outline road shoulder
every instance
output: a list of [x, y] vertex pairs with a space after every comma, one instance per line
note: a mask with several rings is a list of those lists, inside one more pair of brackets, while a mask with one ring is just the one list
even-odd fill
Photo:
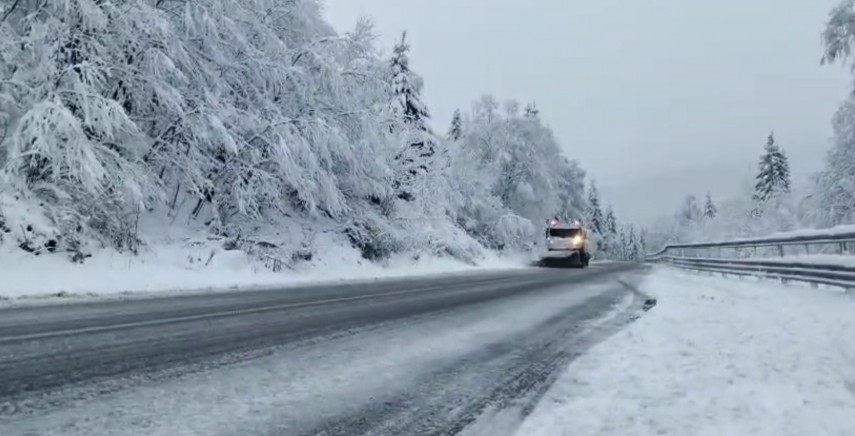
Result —
[[570, 365], [518, 429], [518, 435], [689, 435], [748, 434], [761, 435], [848, 435], [855, 426], [855, 394], [850, 388], [855, 380], [855, 338], [851, 333], [855, 324], [855, 300], [839, 294], [799, 287], [785, 287], [773, 283], [712, 278], [658, 269], [641, 284], [641, 291], [659, 299], [656, 308], [626, 329], [596, 347]]

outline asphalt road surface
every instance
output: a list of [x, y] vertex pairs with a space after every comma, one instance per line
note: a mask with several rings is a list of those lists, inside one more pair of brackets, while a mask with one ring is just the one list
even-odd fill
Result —
[[606, 263], [583, 270], [529, 269], [311, 286], [275, 291], [251, 291], [0, 309], [0, 435], [180, 435], [391, 435], [510, 434], [536, 403], [542, 393], [572, 359], [640, 315], [643, 297], [632, 289], [645, 272], [633, 264]]

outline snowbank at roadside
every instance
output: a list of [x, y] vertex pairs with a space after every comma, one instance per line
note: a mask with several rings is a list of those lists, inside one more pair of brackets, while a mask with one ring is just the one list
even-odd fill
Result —
[[780, 257], [761, 257], [742, 259], [738, 259], [741, 261], [771, 262], [794, 263], [798, 263], [816, 265], [829, 265], [851, 267], [855, 267], [855, 256], [849, 255], [819, 254], [813, 254], [811, 255], [799, 255]]
[[454, 259], [423, 256], [417, 259], [407, 256], [393, 257], [382, 265], [364, 260], [356, 249], [335, 244], [331, 244], [308, 261], [302, 262], [296, 267], [275, 272], [241, 250], [228, 251], [215, 246], [175, 243], [151, 248], [136, 256], [111, 250], [98, 251], [81, 263], [71, 263], [66, 253], [46, 253], [36, 256], [13, 247], [0, 246], [0, 299], [6, 302], [58, 297], [86, 297], [157, 291], [182, 292], [196, 292], [265, 286], [292, 285], [324, 281], [382, 278], [479, 270], [521, 268], [526, 266], [526, 256], [500, 256], [489, 251], [475, 266]]
[[518, 435], [535, 436], [584, 435], [753, 435], [850, 435], [855, 427], [855, 363], [855, 300], [848, 295], [768, 283], [704, 277], [658, 268], [642, 285], [641, 290], [658, 298], [658, 305], [635, 323], [572, 363], [517, 431]]
[[845, 225], [840, 225], [828, 228], [815, 229], [811, 228], [800, 229], [783, 232], [777, 232], [763, 236], [742, 238], [735, 238], [723, 240], [711, 241], [707, 239], [694, 241], [693, 244], [712, 243], [758, 242], [773, 242], [781, 239], [800, 238], [832, 237], [855, 233], [855, 225], [849, 224]]

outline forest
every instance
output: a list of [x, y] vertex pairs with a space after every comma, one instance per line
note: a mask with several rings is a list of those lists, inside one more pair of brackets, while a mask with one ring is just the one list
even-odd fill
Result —
[[541, 237], [545, 220], [556, 215], [571, 219], [589, 216], [586, 173], [567, 151], [573, 146], [559, 144], [533, 102], [525, 104], [486, 95], [456, 113], [451, 126], [433, 127], [429, 108], [423, 102], [423, 79], [409, 65], [413, 53], [405, 34], [385, 55], [367, 19], [340, 35], [324, 20], [317, 0], [73, 0], [61, 1], [19, 0], [0, 7], [0, 244], [35, 254], [67, 255], [70, 261], [83, 262], [101, 249], [128, 253], [151, 252], [177, 239], [242, 251], [285, 268], [338, 246], [356, 247], [365, 259], [379, 262], [395, 254], [447, 256], [475, 264], [486, 251], [529, 250]]

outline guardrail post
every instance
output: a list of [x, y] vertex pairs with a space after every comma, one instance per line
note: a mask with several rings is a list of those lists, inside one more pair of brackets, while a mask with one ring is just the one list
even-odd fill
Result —
[[845, 243], [841, 242], [843, 243], [838, 244], [838, 254], [842, 254], [841, 255], [845, 252]]
[[778, 248], [779, 257], [784, 257], [784, 249], [782, 244], [780, 244], [776, 247]]
[[808, 255], [810, 254], [809, 246], [810, 245], [806, 243], [804, 244], [805, 250], [805, 254]]

